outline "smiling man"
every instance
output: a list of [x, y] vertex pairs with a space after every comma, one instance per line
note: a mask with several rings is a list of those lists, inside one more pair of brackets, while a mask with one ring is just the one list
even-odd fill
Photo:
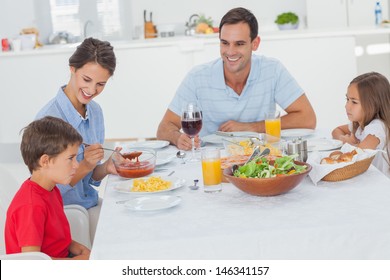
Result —
[[[212, 62], [194, 67], [187, 75], [179, 87], [158, 128], [157, 138], [169, 141], [180, 149], [187, 150], [191, 149], [191, 138], [185, 134], [181, 133], [181, 122], [180, 117], [182, 108], [189, 103], [195, 103], [201, 108], [203, 117], [203, 126], [199, 136], [211, 134], [218, 130], [227, 132], [238, 131], [244, 131], [265, 132], [265, 126], [264, 121], [266, 112], [274, 109], [278, 104], [287, 114], [282, 117], [282, 129], [293, 128], [316, 128], [316, 117], [313, 109], [303, 90], [283, 65], [277, 59], [251, 54], [257, 50], [261, 41], [258, 35], [258, 24], [255, 16], [248, 10], [244, 8], [236, 8], [229, 11], [222, 19], [219, 26], [220, 34], [220, 58]], [[200, 139], [196, 136], [196, 145]]]

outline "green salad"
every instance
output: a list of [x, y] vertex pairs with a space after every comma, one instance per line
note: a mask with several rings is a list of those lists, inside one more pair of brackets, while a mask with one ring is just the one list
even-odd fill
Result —
[[244, 165], [235, 170], [233, 175], [236, 177], [245, 178], [268, 178], [287, 175], [296, 174], [301, 173], [305, 171], [307, 167], [306, 165], [298, 165], [294, 163], [294, 159], [298, 156], [296, 155], [290, 155], [276, 158], [273, 165], [270, 164], [268, 159], [264, 158], [256, 158]]

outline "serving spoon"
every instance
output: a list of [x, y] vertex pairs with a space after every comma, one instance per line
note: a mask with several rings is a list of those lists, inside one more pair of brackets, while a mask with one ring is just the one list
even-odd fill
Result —
[[[251, 161], [255, 158], [261, 158], [269, 154], [270, 153], [270, 149], [269, 148], [265, 148], [260, 154], [260, 148], [258, 147], [256, 147], [252, 154], [245, 163], [244, 165]], [[232, 173], [233, 174], [239, 167], [239, 165], [235, 164], [231, 167]]]
[[255, 158], [260, 158], [265, 156], [269, 154], [270, 153], [270, 149], [269, 148], [265, 148], [260, 154], [260, 148], [259, 146], [255, 148], [252, 154], [245, 163], [246, 164], [253, 160]]

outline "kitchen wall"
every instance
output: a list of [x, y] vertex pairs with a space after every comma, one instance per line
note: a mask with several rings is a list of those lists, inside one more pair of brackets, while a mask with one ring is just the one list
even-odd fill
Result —
[[[143, 34], [143, 11], [153, 12], [153, 20], [156, 25], [165, 24], [175, 24], [176, 28], [175, 30], [177, 35], [184, 34], [185, 23], [193, 13], [202, 13], [214, 19], [214, 25], [218, 25], [221, 17], [230, 9], [234, 7], [241, 6], [251, 9], [256, 15], [260, 23], [261, 30], [276, 28], [273, 22], [277, 14], [288, 11], [293, 11], [299, 15], [304, 22], [306, 15], [306, 9], [305, 0], [276, 0], [272, 1], [264, 0], [216, 0], [212, 1], [206, 0], [189, 1], [177, 0], [167, 0], [163, 1], [149, 0], [110, 0], [119, 6], [119, 15], [121, 23], [121, 30], [117, 38], [108, 38], [112, 40], [125, 39], [131, 39], [134, 35], [134, 31], [137, 27], [141, 27], [140, 33]], [[41, 34], [40, 39], [43, 42], [47, 42], [49, 36], [52, 32], [50, 14], [50, 0], [2, 0], [0, 3], [0, 38], [7, 37], [12, 38], [18, 35], [19, 31], [23, 28], [33, 26], [39, 28]], [[98, 26], [97, 22], [97, 15], [92, 12], [97, 10], [91, 7], [98, 1], [86, 0], [79, 0], [80, 6], [79, 16], [81, 30], [84, 23], [89, 19], [96, 21], [90, 28], [94, 29]], [[92, 30], [92, 34], [98, 32], [98, 30]], [[99, 24], [104, 25], [101, 21]]]
[[214, 26], [218, 26], [221, 18], [229, 9], [240, 6], [250, 9], [256, 15], [260, 25], [261, 30], [267, 30], [276, 28], [274, 21], [277, 15], [282, 12], [293, 11], [299, 15], [304, 20], [306, 16], [306, 4], [305, 0], [243, 0], [239, 1], [235, 0], [216, 0], [212, 1], [206, 0], [189, 1], [175, 0], [158, 1], [150, 0], [132, 0], [132, 9], [131, 13], [133, 20], [134, 26], [143, 26], [143, 10], [152, 11], [155, 24], [176, 24], [176, 33], [180, 34], [184, 34], [184, 23], [187, 22], [190, 16], [195, 13], [200, 14], [204, 14], [214, 20]]
[[20, 0], [16, 1], [12, 0], [0, 0], [0, 38], [12, 38], [17, 35], [22, 28], [31, 26], [35, 26], [35, 14], [34, 1], [28, 0]]

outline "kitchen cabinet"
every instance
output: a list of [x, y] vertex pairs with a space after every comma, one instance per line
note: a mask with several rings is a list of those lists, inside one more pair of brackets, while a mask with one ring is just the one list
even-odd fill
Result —
[[[342, 28], [348, 27], [371, 26], [375, 26], [375, 15], [374, 10], [376, 1], [374, 0], [306, 0], [307, 18], [307, 24], [308, 28], [333, 28], [337, 27]], [[388, 19], [388, 0], [380, 1], [382, 8], [382, 19]]]

